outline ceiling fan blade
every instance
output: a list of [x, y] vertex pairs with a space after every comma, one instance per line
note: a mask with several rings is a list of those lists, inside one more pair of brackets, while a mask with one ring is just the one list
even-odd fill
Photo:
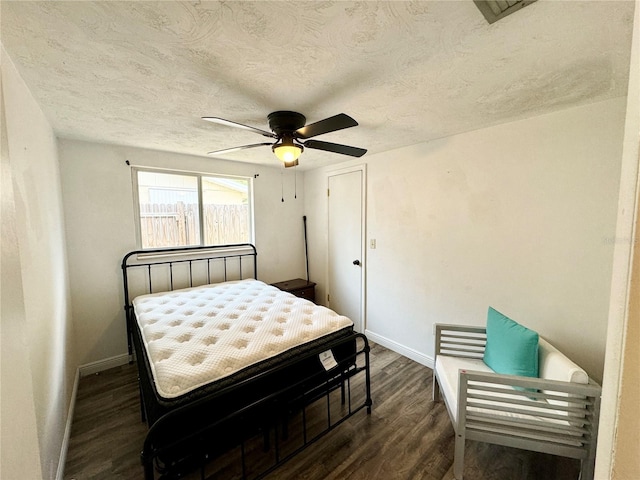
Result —
[[208, 152], [207, 155], [218, 155], [235, 152], [236, 151], [263, 146], [269, 146], [273, 143], [265, 142], [266, 143], [261, 143], [245, 145], [237, 147], [230, 148], [219, 150]]
[[297, 138], [305, 139], [331, 132], [351, 127], [357, 126], [358, 124], [353, 118], [343, 113], [339, 114], [302, 127], [295, 131], [294, 133]]
[[202, 119], [208, 121], [219, 124], [247, 130], [257, 133], [267, 137], [274, 138], [278, 138], [275, 134], [271, 132], [242, 124], [224, 119], [216, 117], [202, 117]]
[[309, 140], [303, 143], [305, 148], [315, 149], [337, 153], [357, 157], [361, 157], [368, 151], [365, 149], [339, 144], [328, 142], [321, 141], [317, 140]]

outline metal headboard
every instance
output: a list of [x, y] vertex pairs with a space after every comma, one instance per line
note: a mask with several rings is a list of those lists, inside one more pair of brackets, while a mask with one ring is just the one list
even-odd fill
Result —
[[257, 251], [253, 244], [232, 244], [217, 246], [196, 246], [132, 251], [126, 254], [122, 259], [123, 282], [128, 343], [128, 354], [132, 356], [132, 346], [133, 308], [131, 302], [138, 295], [179, 289], [232, 280], [241, 280], [247, 278], [257, 278]]

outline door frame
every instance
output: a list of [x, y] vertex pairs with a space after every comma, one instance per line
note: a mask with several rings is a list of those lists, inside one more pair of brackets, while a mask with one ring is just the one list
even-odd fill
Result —
[[331, 290], [329, 270], [330, 266], [330, 257], [328, 235], [329, 237], [329, 216], [330, 212], [329, 205], [329, 185], [330, 177], [360, 171], [361, 173], [361, 243], [360, 248], [361, 252], [360, 256], [361, 266], [361, 289], [360, 296], [361, 300], [360, 304], [362, 333], [365, 333], [367, 327], [366, 312], [366, 290], [367, 249], [366, 251], [367, 239], [366, 223], [367, 211], [366, 197], [367, 173], [366, 164], [360, 164], [347, 167], [326, 170], [326, 187], [328, 194], [326, 200], [326, 219], [327, 231], [325, 276], [327, 287], [327, 295]]

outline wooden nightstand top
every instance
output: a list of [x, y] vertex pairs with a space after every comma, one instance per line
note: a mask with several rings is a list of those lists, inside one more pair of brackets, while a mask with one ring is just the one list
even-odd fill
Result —
[[290, 291], [302, 289], [310, 287], [314, 287], [316, 284], [315, 282], [311, 282], [303, 279], [298, 278], [296, 279], [286, 280], [281, 282], [273, 283], [272, 285], [282, 290], [286, 291]]

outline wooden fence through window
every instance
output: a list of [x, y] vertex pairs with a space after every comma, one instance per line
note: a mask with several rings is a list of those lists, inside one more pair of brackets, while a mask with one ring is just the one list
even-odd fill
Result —
[[[140, 216], [142, 243], [143, 248], [156, 248], [176, 246], [198, 245], [200, 241], [198, 215], [198, 205], [178, 202], [174, 204], [154, 204], [146, 203], [140, 205]], [[248, 219], [248, 205], [205, 205], [203, 209], [204, 245], [219, 245], [249, 242]]]

